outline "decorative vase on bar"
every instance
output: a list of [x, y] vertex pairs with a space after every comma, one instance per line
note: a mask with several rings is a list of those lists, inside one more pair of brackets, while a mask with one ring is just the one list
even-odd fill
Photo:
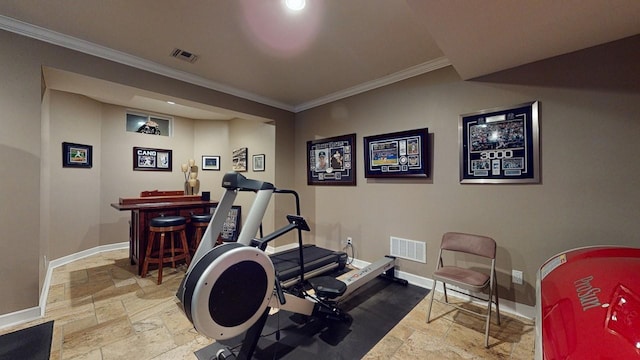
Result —
[[193, 159], [189, 159], [188, 164], [182, 164], [181, 169], [184, 174], [185, 179], [184, 186], [184, 195], [196, 195], [199, 191], [200, 182], [197, 178], [198, 172], [198, 168], [195, 164], [195, 162]]

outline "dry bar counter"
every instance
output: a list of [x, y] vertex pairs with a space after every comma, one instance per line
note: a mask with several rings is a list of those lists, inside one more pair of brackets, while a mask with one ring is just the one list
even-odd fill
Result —
[[211, 209], [216, 207], [217, 202], [208, 200], [204, 200], [198, 195], [173, 195], [169, 196], [148, 196], [133, 198], [120, 198], [119, 203], [112, 203], [111, 206], [120, 211], [131, 211], [129, 242], [130, 256], [131, 264], [138, 264], [138, 274], [141, 275], [148, 238], [148, 224], [152, 218], [162, 216], [183, 216], [189, 221], [191, 214], [202, 214], [209, 213]]

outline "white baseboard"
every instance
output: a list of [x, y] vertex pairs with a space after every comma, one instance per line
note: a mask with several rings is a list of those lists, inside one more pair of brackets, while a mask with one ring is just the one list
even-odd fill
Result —
[[47, 271], [39, 300], [39, 306], [2, 315], [0, 315], [0, 329], [39, 319], [44, 317], [51, 279], [53, 270], [58, 267], [80, 259], [104, 252], [121, 249], [128, 249], [130, 242], [119, 243], [99, 246], [50, 261], [47, 265]]
[[1, 329], [17, 325], [31, 321], [41, 318], [40, 313], [41, 313], [39, 305], [38, 307], [32, 307], [34, 308], [25, 309], [10, 313], [2, 315], [0, 315], [0, 329]]
[[49, 262], [45, 279], [39, 302], [40, 312], [40, 316], [43, 317], [45, 313], [49, 289], [53, 270], [58, 267], [80, 259], [104, 252], [122, 249], [129, 249], [129, 242], [119, 243], [99, 246], [53, 260]]
[[[105, 245], [86, 250], [50, 261], [48, 265], [45, 280], [41, 294], [38, 307], [22, 310], [11, 313], [0, 315], [0, 329], [39, 319], [44, 316], [46, 308], [46, 303], [53, 270], [58, 267], [89, 256], [109, 251], [122, 249], [126, 249], [130, 246], [128, 242]], [[517, 303], [504, 299], [500, 299], [500, 305], [501, 311], [529, 319], [535, 318], [535, 307]], [[410, 284], [429, 289], [433, 289], [433, 280], [431, 279], [400, 271], [396, 271], [396, 277], [407, 280]], [[298, 243], [293, 243], [276, 248], [272, 247], [268, 247], [266, 253], [273, 253], [288, 250], [297, 247]], [[354, 259], [351, 265], [357, 268], [361, 268], [371, 264], [362, 260]], [[475, 302], [473, 298], [463, 296], [462, 294], [452, 293], [452, 296], [456, 296], [465, 300], [469, 300]], [[435, 291], [442, 292], [443, 290], [440, 283]]]
[[124, 242], [120, 243], [99, 246], [76, 253], [53, 260], [50, 261], [49, 265], [48, 270], [51, 270], [63, 265], [67, 264], [80, 259], [104, 252], [115, 250], [125, 249], [129, 249], [129, 242]]

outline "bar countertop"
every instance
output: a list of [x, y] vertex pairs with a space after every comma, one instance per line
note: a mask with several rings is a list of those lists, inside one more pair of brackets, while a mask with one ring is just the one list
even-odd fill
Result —
[[111, 203], [111, 207], [121, 211], [130, 210], [138, 210], [143, 209], [147, 210], [158, 209], [164, 209], [168, 207], [173, 208], [178, 208], [200, 206], [206, 206], [217, 205], [217, 201], [210, 200], [208, 201], [201, 201], [182, 201], [160, 202], [139, 203], [135, 204], [129, 204]]

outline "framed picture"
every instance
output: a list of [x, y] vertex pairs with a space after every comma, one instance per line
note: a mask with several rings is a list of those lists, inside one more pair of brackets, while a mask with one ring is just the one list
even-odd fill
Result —
[[202, 158], [202, 170], [212, 170], [219, 171], [220, 169], [220, 156], [215, 156], [203, 155]]
[[92, 145], [75, 144], [77, 143], [62, 142], [62, 159], [63, 167], [90, 168], [92, 168]]
[[253, 155], [252, 159], [253, 161], [253, 165], [252, 170], [256, 172], [265, 171], [265, 154], [255, 154], [257, 155]]
[[540, 183], [539, 154], [539, 102], [535, 101], [509, 107], [497, 108], [461, 115], [459, 123], [460, 159], [460, 183], [481, 183], [490, 184], [513, 183]]
[[133, 170], [154, 171], [172, 171], [172, 150], [150, 148], [134, 147], [133, 150]]
[[[241, 206], [237, 205], [233, 205], [223, 225], [223, 228], [220, 235], [223, 241], [228, 242], [233, 242], [237, 241], [241, 227], [241, 218], [242, 220], [241, 211]], [[215, 210], [215, 207], [212, 209]]]
[[248, 149], [245, 147], [241, 147], [243, 148], [234, 149], [232, 153], [232, 170], [238, 172], [242, 172], [247, 171], [247, 157]]
[[349, 134], [340, 136], [310, 141], [307, 142], [307, 173], [308, 185], [345, 185], [356, 186], [356, 148], [355, 144], [356, 134]]
[[428, 159], [429, 157], [428, 132], [427, 128], [418, 129], [364, 137], [365, 178], [391, 178], [414, 177], [428, 177]]

